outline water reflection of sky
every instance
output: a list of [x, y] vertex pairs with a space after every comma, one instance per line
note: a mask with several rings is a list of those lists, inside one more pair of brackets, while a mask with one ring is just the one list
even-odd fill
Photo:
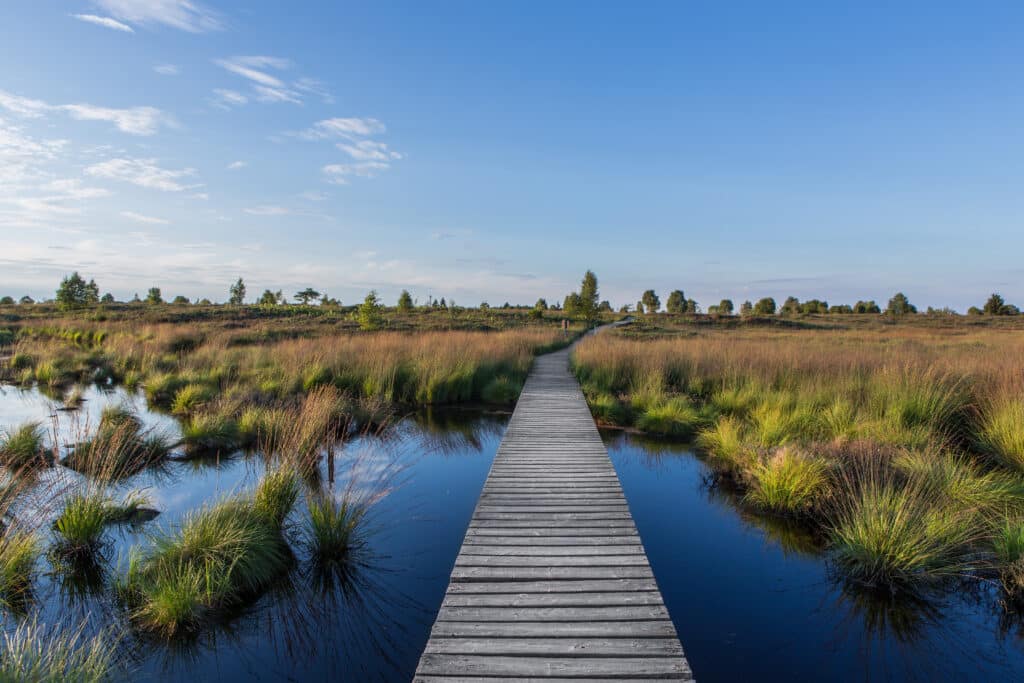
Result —
[[975, 583], [973, 590], [957, 586], [923, 600], [878, 595], [844, 585], [832, 574], [816, 540], [792, 525], [750, 514], [738, 505], [736, 496], [710, 486], [707, 467], [685, 447], [608, 433], [605, 438], [659, 584], [698, 681], [773, 680], [1020, 680], [1024, 672], [1024, 650], [1016, 633], [1002, 619], [995, 591]]
[[[161, 680], [320, 680], [332, 677], [351, 680], [409, 680], [426, 641], [465, 530], [508, 417], [461, 411], [435, 411], [400, 418], [386, 439], [360, 436], [336, 451], [334, 490], [339, 497], [346, 488], [374, 492], [385, 486], [389, 494], [374, 508], [366, 549], [355, 564], [342, 571], [317, 573], [305, 558], [297, 525], [290, 534], [297, 561], [287, 578], [256, 601], [189, 642], [131, 644], [134, 675]], [[145, 525], [111, 527], [103, 565], [94, 572], [79, 570], [73, 579], [41, 560], [35, 601], [41, 623], [55, 623], [64, 618], [89, 621], [93, 628], [120, 621], [123, 616], [107, 597], [111, 580], [126, 564], [131, 547], [148, 544], [148, 535], [174, 528], [189, 511], [225, 496], [250, 489], [265, 471], [262, 457], [241, 454], [170, 463], [156, 470], [148, 470], [116, 486], [110, 493], [117, 499], [130, 491], [142, 491], [161, 515]], [[101, 392], [90, 388], [80, 413], [56, 411], [60, 404], [34, 391], [0, 389], [0, 430], [36, 419], [66, 444], [88, 426], [94, 429], [103, 406], [127, 404], [144, 412], [144, 400], [121, 391]], [[56, 467], [45, 474], [46, 486], [21, 512], [52, 517], [59, 506], [53, 492], [71, 490], [83, 480], [76, 473]], [[142, 412], [146, 425], [173, 432], [177, 428], [170, 416]], [[7, 614], [3, 626], [10, 627], [15, 621]], [[326, 481], [326, 464], [319, 475]]]
[[[698, 680], [1015, 680], [1024, 667], [1020, 622], [1001, 616], [992, 591], [976, 584], [920, 601], [880, 597], [842, 584], [830, 573], [818, 540], [792, 525], [744, 511], [730, 492], [709, 486], [705, 464], [679, 445], [618, 434], [604, 435], [666, 601]], [[288, 577], [257, 600], [186, 643], [125, 643], [133, 661], [133, 680], [410, 680], [447, 585], [449, 574], [508, 416], [456, 410], [433, 410], [401, 417], [386, 438], [358, 437], [336, 452], [336, 494], [350, 486], [372, 492], [385, 485], [390, 492], [374, 510], [366, 552], [344, 572], [317, 573], [306, 560], [296, 528], [290, 533], [297, 560]], [[148, 544], [150, 534], [175, 527], [190, 510], [253, 486], [265, 470], [260, 456], [240, 454], [170, 464], [142, 473], [117, 486], [114, 497], [141, 490], [162, 514], [144, 525], [111, 527], [105, 563], [94, 572], [61, 573], [42, 560], [35, 601], [42, 623], [86, 619], [93, 627], [122, 622], [123, 616], [109, 598], [111, 581], [124, 567], [130, 547]], [[59, 404], [37, 393], [0, 386], [0, 430], [33, 418], [49, 428], [54, 418], [59, 440], [70, 440], [85, 425], [95, 426], [104, 405], [128, 403], [143, 411], [142, 397], [90, 389], [80, 414], [55, 411]], [[79, 484], [79, 475], [56, 467], [40, 481], [41, 494], [22, 512], [53, 513], [55, 492]], [[146, 425], [172, 432], [178, 428], [169, 416], [142, 412]], [[16, 621], [6, 614], [5, 628]]]

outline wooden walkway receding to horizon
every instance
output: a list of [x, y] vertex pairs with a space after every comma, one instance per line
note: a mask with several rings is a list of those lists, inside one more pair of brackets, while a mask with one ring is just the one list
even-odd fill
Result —
[[615, 471], [575, 378], [569, 373], [567, 349], [537, 358], [498, 450], [453, 569], [450, 583], [416, 673], [415, 681], [522, 679], [665, 679], [692, 680], [690, 669], [657, 585]]

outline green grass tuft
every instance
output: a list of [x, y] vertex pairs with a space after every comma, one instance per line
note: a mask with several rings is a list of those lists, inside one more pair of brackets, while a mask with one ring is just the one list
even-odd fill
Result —
[[281, 526], [297, 495], [297, 481], [293, 473], [278, 472], [267, 476], [252, 496], [229, 498], [188, 514], [178, 529], [156, 535], [149, 550], [132, 558], [127, 576], [117, 588], [120, 596], [130, 607], [133, 621], [143, 629], [169, 637], [198, 629], [208, 616], [260, 592], [288, 567], [291, 555], [281, 533]]
[[704, 422], [702, 415], [694, 407], [690, 401], [683, 397], [674, 397], [662, 402], [650, 404], [639, 416], [636, 423], [637, 427], [645, 432], [682, 438], [689, 438], [695, 435], [697, 431]]
[[198, 413], [182, 425], [182, 440], [190, 450], [198, 452], [229, 452], [237, 448], [240, 442], [237, 424], [228, 416], [212, 413]]
[[894, 473], [877, 466], [863, 468], [842, 478], [836, 495], [829, 528], [830, 545], [837, 563], [849, 577], [862, 584], [892, 589], [913, 588], [938, 580], [965, 576], [977, 566], [977, 554], [973, 551], [982, 534], [972, 511], [960, 509], [943, 500], [940, 489], [929, 478], [912, 476], [904, 482]]
[[277, 529], [282, 528], [297, 499], [299, 492], [299, 477], [292, 469], [282, 468], [275, 471], [266, 473], [253, 493], [253, 505], [255, 510], [262, 515]]
[[72, 629], [64, 627], [41, 626], [34, 619], [20, 623], [13, 631], [4, 632], [0, 654], [0, 680], [39, 683], [99, 683], [113, 679], [117, 669], [115, 657], [120, 638], [113, 636], [111, 631], [105, 630], [91, 637], [84, 636], [83, 627]]
[[1024, 400], [1012, 399], [1004, 399], [994, 403], [984, 414], [979, 427], [977, 438], [981, 451], [1003, 466], [1024, 474]]
[[511, 404], [516, 402], [522, 390], [522, 384], [506, 376], [498, 376], [493, 379], [483, 388], [481, 396], [484, 401], [488, 403], [499, 404]]
[[71, 560], [84, 559], [93, 555], [100, 546], [104, 529], [108, 520], [108, 500], [97, 493], [75, 493], [68, 498], [60, 515], [54, 523], [54, 528], [59, 537], [59, 542], [55, 548], [61, 557]]
[[171, 403], [171, 411], [177, 415], [190, 415], [195, 413], [199, 409], [207, 404], [214, 396], [214, 391], [207, 386], [196, 384], [188, 384], [179, 389], [176, 393]]
[[0, 463], [12, 471], [17, 471], [43, 464], [47, 461], [43, 445], [43, 433], [38, 422], [29, 422], [3, 434], [0, 438]]
[[304, 532], [306, 544], [312, 557], [320, 564], [337, 564], [346, 560], [351, 552], [360, 542], [360, 533], [368, 507], [352, 502], [347, 495], [340, 503], [331, 496], [324, 493], [308, 501], [309, 515]]
[[30, 588], [36, 563], [40, 550], [39, 539], [32, 533], [15, 530], [8, 528], [0, 538], [0, 605], [9, 608], [23, 603]]
[[781, 514], [798, 515], [806, 513], [822, 502], [828, 488], [827, 468], [823, 460], [802, 454], [788, 448], [782, 448], [773, 455], [757, 463], [750, 471], [751, 487], [745, 497], [748, 502], [762, 509]]

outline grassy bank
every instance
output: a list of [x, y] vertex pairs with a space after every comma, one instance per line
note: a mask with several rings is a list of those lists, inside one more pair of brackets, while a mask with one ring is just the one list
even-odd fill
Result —
[[9, 327], [15, 338], [0, 366], [0, 380], [35, 386], [63, 395], [76, 383], [97, 382], [144, 388], [151, 403], [186, 418], [194, 416], [215, 399], [227, 397], [251, 404], [264, 405], [306, 394], [320, 386], [331, 385], [353, 397], [402, 404], [441, 404], [473, 401], [508, 402], [516, 398], [533, 356], [567, 342], [555, 317], [539, 319], [507, 313], [442, 318], [428, 313], [393, 316], [385, 330], [363, 333], [345, 317], [323, 313], [263, 318], [255, 308], [218, 312], [219, 317], [153, 322], [140, 311], [139, 318], [100, 319], [78, 315], [18, 321]]
[[645, 329], [610, 333], [582, 341], [572, 361], [598, 421], [696, 440], [719, 477], [738, 487], [748, 505], [765, 513], [798, 518], [826, 541], [836, 566], [856, 582], [892, 590], [917, 590], [953, 579], [1002, 576], [1009, 597], [1020, 601], [1024, 584], [1024, 544], [1020, 543], [1024, 507], [1024, 332], [984, 327], [874, 326], [850, 329], [747, 326], [680, 332], [678, 327], [655, 334], [648, 322]]

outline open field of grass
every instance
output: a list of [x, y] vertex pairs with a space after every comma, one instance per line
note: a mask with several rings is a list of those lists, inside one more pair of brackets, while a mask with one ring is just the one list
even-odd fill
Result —
[[[10, 342], [0, 350], [0, 380], [39, 388], [63, 399], [70, 408], [80, 401], [81, 384], [121, 385], [130, 390], [143, 390], [151, 407], [172, 413], [182, 420], [183, 444], [191, 454], [222, 452], [255, 444], [258, 439], [281, 430], [280, 410], [293, 407], [316, 390], [327, 387], [337, 390], [336, 411], [352, 423], [367, 423], [392, 406], [469, 403], [511, 404], [516, 400], [535, 354], [566, 344], [583, 328], [577, 324], [566, 334], [555, 311], [543, 317], [521, 310], [415, 310], [408, 313], [384, 312], [380, 330], [364, 331], [346, 309], [313, 307], [189, 307], [179, 312], [172, 306], [150, 307], [121, 305], [62, 315], [46, 306], [20, 307], [4, 321]], [[137, 428], [105, 420], [96, 437], [98, 444], [84, 444], [69, 460], [69, 465], [86, 471], [91, 450], [117, 443], [124, 457], [112, 477], [163, 457], [171, 445]], [[3, 439], [0, 458], [13, 463], [39, 457], [31, 424]]]
[[596, 418], [606, 423], [695, 440], [721, 479], [739, 488], [748, 506], [763, 513], [798, 518], [826, 542], [835, 565], [853, 581], [894, 591], [918, 590], [953, 580], [1002, 577], [1009, 598], [1020, 601], [1024, 573], [1020, 537], [1024, 505], [1024, 332], [1018, 320], [928, 319], [925, 315], [893, 325], [878, 316], [836, 324], [812, 317], [795, 321], [702, 323], [654, 316], [621, 330], [586, 339], [574, 350], [573, 363]]

